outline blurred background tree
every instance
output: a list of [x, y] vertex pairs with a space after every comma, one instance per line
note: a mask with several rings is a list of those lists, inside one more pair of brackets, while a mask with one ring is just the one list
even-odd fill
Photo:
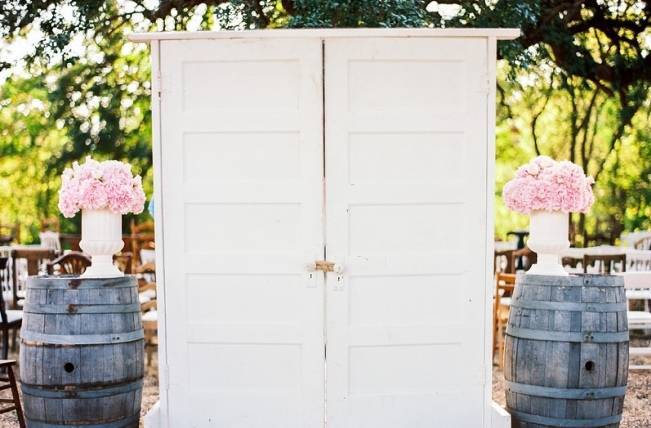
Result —
[[[71, 0], [6, 0], [0, 3], [0, 69], [0, 223], [21, 222], [24, 241], [34, 241], [40, 220], [56, 214], [56, 194], [62, 169], [87, 155], [128, 160], [145, 179], [146, 191], [151, 196], [151, 134], [149, 99], [149, 67], [146, 47], [125, 42], [125, 33], [137, 31], [323, 27], [519, 27], [524, 35], [515, 41], [500, 43], [498, 100], [496, 233], [503, 239], [508, 230], [527, 227], [527, 218], [508, 212], [500, 200], [501, 189], [518, 165], [539, 153], [576, 162], [596, 178], [597, 202], [589, 215], [572, 216], [572, 239], [579, 245], [612, 242], [623, 232], [651, 228], [651, 137], [649, 128], [651, 69], [651, 5], [647, 1], [619, 0], [568, 1], [501, 0], [489, 1], [357, 0], [160, 0], [123, 1]], [[78, 223], [62, 221], [63, 230], [77, 231]]]

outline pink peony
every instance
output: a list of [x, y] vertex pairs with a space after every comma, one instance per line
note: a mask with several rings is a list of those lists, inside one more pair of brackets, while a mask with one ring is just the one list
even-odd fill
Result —
[[144, 209], [145, 197], [140, 176], [133, 177], [130, 164], [112, 160], [110, 161], [98, 162], [87, 156], [86, 162], [80, 165], [75, 161], [72, 167], [65, 170], [62, 176], [62, 186], [59, 193], [59, 208], [65, 217], [72, 217], [81, 209], [103, 209], [107, 208], [116, 213], [125, 214], [132, 212], [138, 214]]
[[558, 162], [546, 156], [539, 156], [527, 164], [520, 167], [516, 173], [516, 177], [509, 181], [503, 189], [503, 197], [507, 206], [512, 210], [526, 214], [536, 210], [571, 212], [587, 212], [594, 202], [594, 198], [591, 185], [595, 182], [590, 176], [586, 177], [581, 168], [569, 161]]

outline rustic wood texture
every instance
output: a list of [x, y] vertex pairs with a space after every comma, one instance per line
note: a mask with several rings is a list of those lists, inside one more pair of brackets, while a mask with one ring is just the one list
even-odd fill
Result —
[[137, 285], [134, 276], [109, 279], [80, 279], [76, 277], [61, 277], [29, 278], [23, 325], [21, 332], [20, 374], [26, 418], [29, 425], [42, 427], [68, 425], [124, 427], [138, 426], [144, 370], [143, 359], [143, 336]]
[[507, 410], [512, 413], [514, 427], [532, 428], [565, 426], [588, 427], [618, 427], [622, 411], [628, 372], [628, 331], [626, 313], [626, 298], [622, 279], [614, 276], [582, 275], [563, 277], [535, 275], [518, 276], [506, 333], [504, 375], [507, 382], [506, 393]]

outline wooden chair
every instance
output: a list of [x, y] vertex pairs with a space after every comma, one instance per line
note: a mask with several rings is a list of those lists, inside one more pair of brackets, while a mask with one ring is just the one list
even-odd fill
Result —
[[515, 273], [514, 260], [512, 254], [515, 250], [504, 250], [500, 251], [494, 251], [494, 273]]
[[568, 256], [564, 257], [562, 257], [562, 263], [561, 261], [562, 266], [568, 268], [571, 272], [575, 272], [583, 262], [583, 258], [574, 257]]
[[147, 283], [156, 283], [156, 268], [154, 263], [150, 262], [141, 265], [136, 268], [133, 272], [138, 280], [139, 285]]
[[0, 377], [0, 390], [11, 390], [12, 398], [0, 398], [0, 403], [10, 403], [11, 405], [6, 407], [0, 408], [0, 413], [5, 413], [15, 411], [17, 416], [18, 422], [20, 428], [25, 428], [26, 426], [20, 400], [16, 379], [13, 368], [16, 364], [16, 360], [9, 360], [5, 359], [0, 361], [0, 369], [7, 374], [4, 376]]
[[19, 224], [10, 225], [4, 224], [0, 224], [0, 246], [8, 245], [12, 242], [17, 242], [19, 239]]
[[537, 254], [527, 247], [515, 250], [511, 253], [511, 264], [514, 270], [512, 273], [515, 273], [515, 267], [519, 265], [517, 262], [520, 257], [522, 257], [522, 264], [525, 271], [529, 269], [531, 266], [537, 262]]
[[48, 275], [61, 275], [65, 274], [74, 275], [81, 275], [91, 264], [91, 258], [82, 253], [78, 252], [69, 252], [59, 257], [47, 264], [47, 271]]
[[498, 361], [498, 366], [502, 369], [504, 358], [504, 335], [508, 321], [511, 299], [515, 286], [516, 274], [498, 273], [496, 276], [496, 284], [493, 313], [493, 353], [497, 351]]
[[635, 249], [646, 250], [651, 250], [651, 236], [646, 236], [636, 241], [633, 245]]
[[81, 234], [60, 233], [59, 238], [60, 236], [60, 241], [62, 249], [65, 249], [78, 252], [82, 252], [79, 244], [81, 240]]
[[5, 302], [13, 300], [12, 282], [10, 273], [9, 262], [9, 257], [0, 257], [0, 287], [2, 291], [2, 298]]
[[[7, 310], [4, 296], [0, 300], [0, 331], [2, 334], [2, 348], [0, 351], [0, 355], [3, 360], [7, 359], [9, 351], [9, 335], [11, 332], [13, 338], [12, 343], [15, 349], [16, 343], [16, 336], [18, 331], [21, 327], [23, 314], [22, 310], [13, 309]], [[0, 258], [0, 280], [2, 280], [3, 288], [5, 288], [5, 284], [9, 283], [8, 267], [7, 258]]]
[[131, 237], [130, 235], [132, 258], [132, 270], [135, 271], [137, 267], [142, 264], [141, 255], [141, 249], [154, 249], [155, 247], [154, 222], [150, 221], [139, 224], [136, 224], [132, 219], [131, 226]]
[[144, 313], [151, 309], [156, 309], [156, 283], [150, 282], [145, 282], [140, 284], [139, 285], [139, 304], [140, 302], [142, 312]]
[[52, 216], [54, 217], [49, 217], [42, 220], [41, 222], [41, 226], [40, 231], [43, 232], [47, 231], [56, 232], [60, 232], [60, 224], [59, 217]]
[[151, 367], [153, 352], [157, 348], [158, 342], [157, 332], [158, 326], [158, 322], [156, 300], [153, 300], [149, 306], [149, 310], [143, 313], [142, 317], [142, 321], [144, 333], [144, 338], [146, 357], [146, 362], [147, 366]]
[[118, 266], [119, 270], [127, 274], [132, 274], [132, 259], [133, 257], [131, 252], [122, 252], [113, 256], [114, 265], [115, 264]]
[[[609, 274], [612, 272], [626, 272], [626, 254], [602, 255], [589, 255], [585, 254], [583, 260], [584, 273], [588, 273], [590, 267], [597, 267], [597, 272], [590, 272], [592, 273]], [[620, 266], [617, 268], [617, 263]]]
[[158, 323], [157, 310], [155, 265], [152, 263], [147, 263], [139, 266], [134, 272], [138, 278], [139, 292], [139, 301], [141, 306], [143, 327], [145, 335], [145, 340], [146, 362], [147, 366], [151, 366], [153, 352], [157, 347], [158, 342], [157, 333]]
[[15, 309], [21, 306], [24, 298], [24, 292], [22, 289], [23, 284], [19, 280], [17, 266], [19, 260], [26, 260], [27, 264], [27, 275], [30, 276], [38, 275], [43, 265], [55, 258], [56, 254], [53, 250], [45, 248], [30, 248], [28, 249], [13, 249], [11, 252], [12, 266], [11, 277], [12, 275], [13, 301], [11, 309]]
[[[633, 301], [641, 300], [645, 301], [651, 298], [651, 271], [640, 271], [638, 272], [623, 272], [615, 274], [623, 276], [627, 299], [629, 304]], [[645, 310], [628, 310], [627, 315], [629, 331], [641, 331], [645, 332], [651, 329], [651, 314], [646, 307]], [[631, 357], [651, 357], [651, 344], [646, 344], [646, 346], [630, 346], [629, 353]], [[637, 364], [631, 363], [628, 369], [635, 370], [651, 370], [651, 364]]]

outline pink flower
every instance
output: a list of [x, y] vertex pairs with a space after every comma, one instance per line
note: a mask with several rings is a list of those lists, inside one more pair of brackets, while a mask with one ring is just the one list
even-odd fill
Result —
[[587, 212], [594, 202], [594, 198], [591, 186], [594, 182], [591, 176], [587, 178], [580, 167], [568, 161], [557, 162], [547, 156], [539, 156], [527, 164], [520, 167], [517, 172], [515, 177], [506, 184], [503, 190], [503, 195], [506, 205], [512, 210], [526, 214], [536, 210], [571, 212]]
[[525, 171], [530, 175], [535, 176], [539, 173], [541, 169], [538, 165], [534, 163], [535, 164], [530, 164], [525, 167]]
[[130, 212], [139, 213], [144, 209], [145, 196], [140, 176], [133, 177], [130, 164], [117, 161], [110, 161], [98, 162], [87, 156], [86, 162], [80, 165], [75, 161], [72, 167], [65, 170], [62, 176], [62, 186], [59, 193], [59, 208], [65, 217], [72, 217], [81, 209], [103, 209], [107, 208], [116, 213], [125, 214]]

